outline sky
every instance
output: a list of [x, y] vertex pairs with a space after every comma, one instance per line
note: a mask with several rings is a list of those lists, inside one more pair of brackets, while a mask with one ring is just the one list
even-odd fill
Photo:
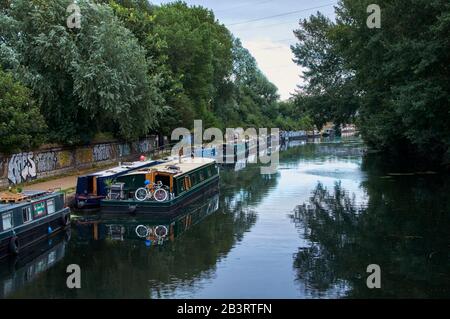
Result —
[[[298, 26], [299, 19], [304, 18], [319, 11], [330, 18], [334, 18], [334, 6], [338, 0], [184, 0], [190, 5], [199, 5], [213, 10], [218, 20], [225, 25], [237, 37], [241, 39], [243, 44], [256, 59], [259, 67], [268, 78], [272, 82], [278, 87], [281, 99], [288, 99], [302, 81], [301, 76], [301, 68], [292, 61], [294, 57], [289, 47], [297, 42], [293, 32]], [[174, 1], [164, 0], [149, 0], [154, 4], [168, 3]]]

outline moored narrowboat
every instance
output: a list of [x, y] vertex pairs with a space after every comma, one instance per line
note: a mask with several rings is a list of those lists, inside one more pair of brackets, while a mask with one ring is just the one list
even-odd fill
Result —
[[107, 196], [108, 189], [110, 182], [119, 176], [126, 174], [132, 171], [153, 166], [162, 163], [163, 161], [148, 160], [150, 161], [140, 161], [127, 163], [123, 163], [116, 167], [102, 171], [78, 177], [77, 182], [75, 200], [73, 207], [76, 210], [97, 210], [100, 206], [100, 200]]
[[65, 206], [64, 194], [60, 192], [48, 191], [27, 191], [20, 194], [20, 200], [13, 203], [8, 203], [11, 199], [8, 193], [0, 194], [0, 259], [9, 255], [18, 255], [20, 251], [33, 244], [64, 229], [70, 225], [70, 209]]
[[215, 160], [207, 158], [193, 158], [187, 157], [180, 160], [175, 160], [167, 162], [151, 167], [134, 171], [116, 178], [106, 198], [102, 200], [100, 205], [102, 214], [121, 214], [125, 213], [136, 214], [154, 214], [171, 212], [201, 197], [206, 197], [218, 189], [219, 173], [219, 168]]

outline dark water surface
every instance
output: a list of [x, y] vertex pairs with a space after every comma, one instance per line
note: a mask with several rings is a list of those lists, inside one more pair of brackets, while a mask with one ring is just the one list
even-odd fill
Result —
[[[27, 258], [5, 261], [0, 266], [0, 297], [19, 298], [345, 298], [400, 298], [404, 297], [423, 298], [450, 297], [450, 180], [448, 176], [426, 172], [410, 174], [405, 163], [396, 168], [374, 155], [362, 156], [362, 143], [356, 139], [292, 146], [281, 153], [278, 173], [271, 176], [260, 175], [259, 165], [252, 164], [236, 172], [234, 168], [222, 169], [220, 193], [190, 207], [174, 221], [152, 221], [132, 218], [73, 225], [70, 239], [62, 235], [42, 244]], [[138, 238], [134, 229], [139, 225], [165, 225], [175, 233], [159, 243]], [[66, 267], [70, 264], [80, 264], [82, 289], [69, 290], [66, 285]], [[366, 285], [368, 264], [378, 264], [381, 268], [381, 289], [369, 290]]]

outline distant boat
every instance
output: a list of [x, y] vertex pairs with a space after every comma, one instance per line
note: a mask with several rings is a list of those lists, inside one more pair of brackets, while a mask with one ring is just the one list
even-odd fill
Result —
[[186, 205], [197, 198], [207, 196], [211, 192], [217, 189], [219, 177], [219, 168], [215, 160], [207, 158], [199, 158], [183, 157], [181, 163], [178, 159], [150, 167], [136, 170], [115, 178], [114, 183], [110, 188], [109, 194], [106, 198], [101, 200], [100, 205], [102, 214], [150, 214], [167, 213]]
[[46, 191], [26, 191], [19, 194], [4, 193], [0, 194], [0, 259], [9, 255], [18, 255], [22, 250], [35, 243], [54, 234], [70, 225], [70, 209], [65, 206], [64, 194], [60, 192]]
[[116, 178], [129, 172], [163, 163], [165, 161], [157, 161], [152, 160], [148, 161], [140, 161], [127, 163], [123, 163], [119, 166], [109, 169], [101, 171], [78, 177], [76, 189], [74, 208], [77, 210], [95, 210], [100, 208], [100, 200], [106, 198], [108, 191], [108, 184]]

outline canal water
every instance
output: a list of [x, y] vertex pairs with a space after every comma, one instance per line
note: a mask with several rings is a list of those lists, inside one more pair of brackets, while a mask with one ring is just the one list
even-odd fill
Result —
[[[408, 163], [395, 166], [373, 154], [364, 155], [364, 147], [359, 139], [350, 139], [304, 143], [296, 142], [283, 146], [278, 171], [273, 175], [261, 175], [259, 164], [241, 164], [221, 169], [220, 192], [188, 208], [175, 219], [154, 221], [138, 219], [99, 221], [94, 217], [80, 219], [72, 228], [70, 234], [63, 234], [37, 247], [26, 257], [2, 262], [0, 266], [0, 297], [15, 298], [309, 298], [425, 298], [450, 297], [450, 178], [431, 172], [415, 172], [408, 169]], [[81, 267], [81, 289], [68, 289], [66, 285], [66, 267], [75, 263]], [[381, 267], [381, 289], [368, 289], [366, 282], [368, 275], [367, 266], [375, 263]], [[159, 226], [169, 231], [169, 236], [139, 238], [135, 228], [140, 225], [149, 231]]]

